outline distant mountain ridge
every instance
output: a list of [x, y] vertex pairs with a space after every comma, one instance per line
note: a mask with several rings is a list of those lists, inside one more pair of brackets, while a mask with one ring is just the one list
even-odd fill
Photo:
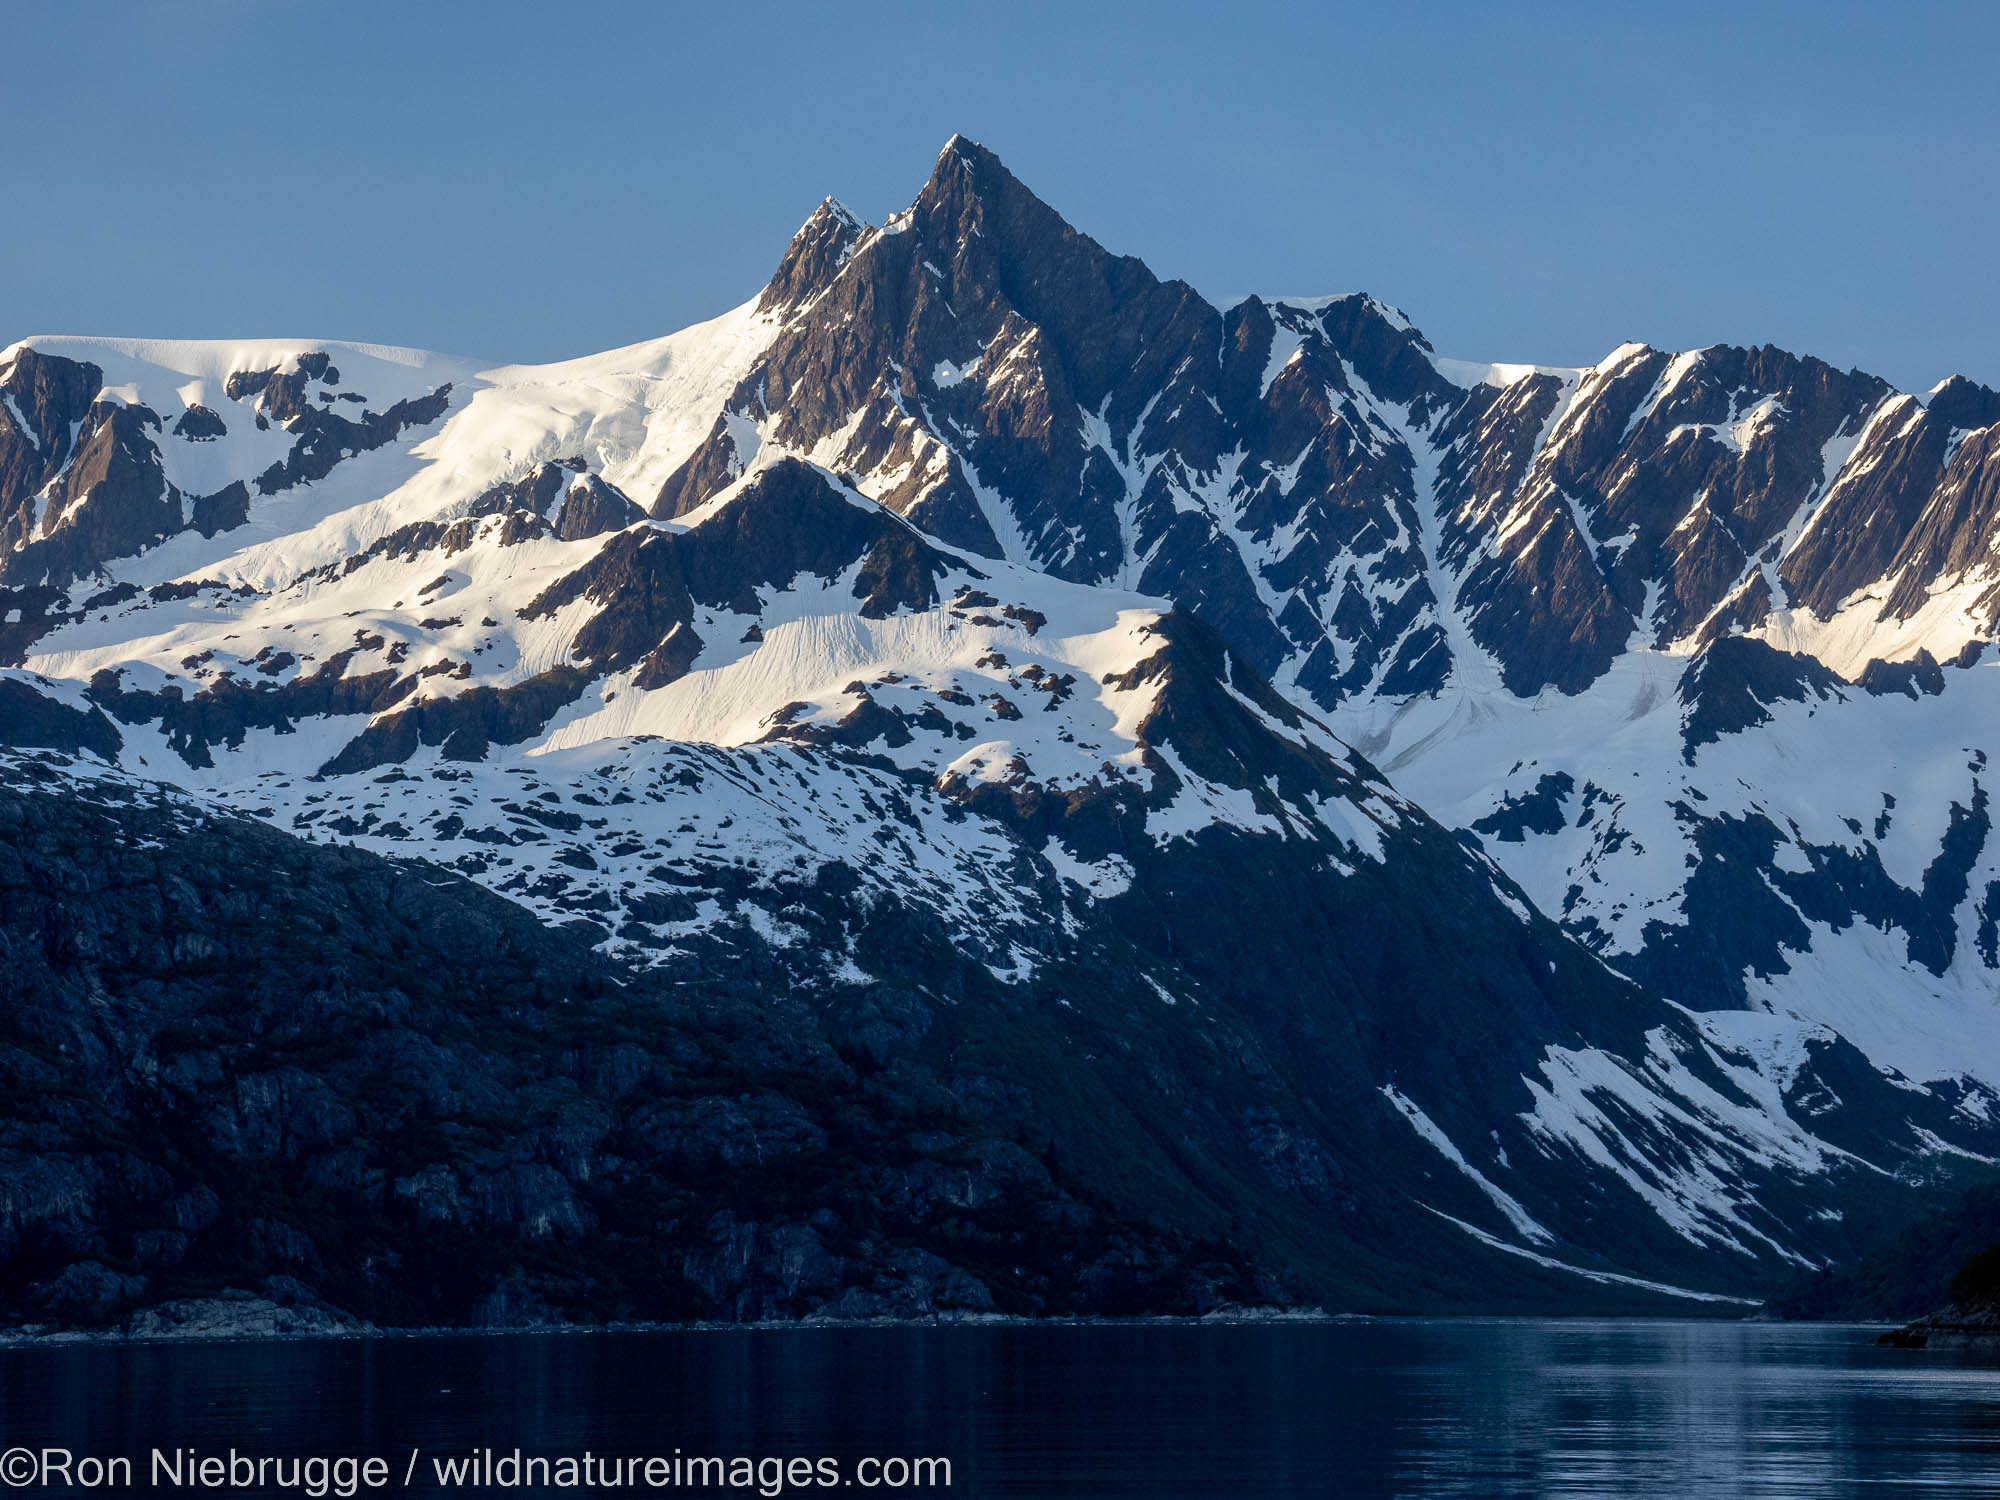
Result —
[[[1629, 344], [1584, 371], [1442, 360], [1402, 313], [1367, 296], [1215, 305], [1075, 232], [981, 147], [954, 137], [910, 209], [875, 229], [830, 199], [802, 227], [758, 298], [705, 326], [580, 361], [502, 368], [365, 345], [33, 339], [0, 353], [0, 742], [175, 785], [291, 832], [446, 864], [628, 965], [682, 983], [808, 986], [827, 1016], [927, 989], [922, 970], [871, 968], [854, 940], [868, 913], [904, 905], [1109, 1075], [1119, 1117], [1163, 1152], [1145, 1171], [1001, 1042], [956, 1096], [1056, 1147], [1119, 1211], [1238, 1242], [1303, 1293], [1372, 1306], [1565, 1306], [1565, 1298], [1753, 1297], [1796, 1268], [1850, 1255], [1991, 1167], [2000, 1138], [2000, 873], [1984, 788], [1999, 580], [1991, 560], [2000, 395], [1955, 378], [1922, 398], [1770, 348], [1667, 353]], [[883, 1066], [963, 1067], [925, 1051], [933, 1021], [868, 1030]]]

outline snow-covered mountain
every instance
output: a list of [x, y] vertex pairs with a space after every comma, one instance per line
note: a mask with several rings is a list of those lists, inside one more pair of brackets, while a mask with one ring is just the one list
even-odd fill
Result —
[[[419, 352], [301, 339], [232, 344], [34, 337], [0, 356], [0, 743], [61, 758], [64, 777], [156, 780], [289, 832], [448, 865], [641, 970], [797, 989], [889, 1058], [941, 1069], [960, 1099], [1032, 1126], [1120, 1208], [1243, 1242], [1306, 1290], [1375, 1305], [1560, 1305], [1581, 1290], [1751, 1295], [1791, 1269], [1848, 1255], [1991, 1161], [2000, 1142], [2000, 856], [1987, 839], [1985, 657], [1999, 617], [2000, 395], [1955, 378], [1921, 398], [1777, 349], [1619, 350], [1585, 371], [1443, 360], [1401, 313], [1364, 295], [1218, 306], [1077, 234], [981, 147], [954, 138], [911, 208], [875, 229], [830, 200], [805, 223], [757, 300], [682, 334], [560, 365], [489, 368]], [[977, 966], [992, 1028], [911, 949], [878, 941], [891, 910]]]

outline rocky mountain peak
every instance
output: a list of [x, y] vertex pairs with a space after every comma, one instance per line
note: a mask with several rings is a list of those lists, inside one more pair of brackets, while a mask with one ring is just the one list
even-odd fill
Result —
[[960, 134], [954, 134], [939, 152], [930, 175], [908, 212], [913, 215], [943, 204], [966, 200], [989, 204], [1007, 194], [1034, 196], [991, 150]]
[[1974, 430], [2000, 423], [2000, 393], [1959, 374], [1953, 374], [1933, 389], [1924, 400], [1925, 409], [1955, 429]]
[[827, 288], [847, 262], [867, 226], [847, 206], [829, 194], [796, 233], [759, 301], [759, 310], [771, 314], [794, 311]]
[[1219, 339], [1219, 316], [1185, 282], [1162, 282], [1140, 258], [1113, 254], [1073, 226], [1018, 179], [992, 151], [957, 135], [940, 155], [936, 168], [900, 224], [923, 242], [926, 260], [948, 273], [953, 299], [973, 298], [1010, 311], [1042, 333], [1069, 376], [1081, 403], [1093, 410], [1171, 324], [1177, 360], [1190, 336], [1199, 332], [1209, 357]]
[[[104, 383], [103, 371], [95, 364], [45, 356], [27, 343], [13, 347], [0, 370], [0, 496], [18, 496], [37, 489], [62, 468], [73, 452], [76, 435]], [[0, 524], [4, 524], [7, 504], [0, 498]]]

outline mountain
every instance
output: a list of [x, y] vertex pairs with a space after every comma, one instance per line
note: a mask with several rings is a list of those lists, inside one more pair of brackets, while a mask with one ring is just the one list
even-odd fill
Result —
[[1783, 1317], [1902, 1321], [1905, 1325], [1880, 1335], [1875, 1342], [1894, 1348], [1989, 1352], [2000, 1346], [2000, 1184], [1988, 1182], [1972, 1190], [1959, 1203], [1911, 1223], [1895, 1240], [1852, 1263], [1804, 1278], [1772, 1300], [1771, 1309]]
[[604, 961], [586, 943], [441, 867], [307, 842], [143, 780], [73, 773], [42, 759], [0, 765], [0, 944], [10, 1000], [0, 1024], [6, 1200], [0, 1235], [8, 1313], [40, 1323], [104, 1323], [139, 1309], [140, 1331], [245, 1331], [246, 1316], [294, 1327], [657, 1319], [1205, 1311], [1220, 1302], [1282, 1298], [1240, 1255], [1116, 1215], [1023, 1134], [979, 1119], [926, 1076], [848, 1062], [800, 994], [714, 982], [672, 985]]
[[[254, 820], [303, 862], [349, 847], [485, 888], [662, 1005], [710, 990], [800, 1029], [852, 1071], [1061, 1168], [1049, 1183], [1162, 1264], [1221, 1266], [1121, 1305], [1184, 1306], [1196, 1281], [1366, 1310], [1728, 1306], [1881, 1241], [1992, 1171], [2000, 1100], [2000, 855], [1988, 848], [1983, 662], [2000, 600], [1986, 562], [2000, 396], [1957, 379], [1920, 398], [1779, 350], [1620, 348], [1588, 371], [1443, 360], [1400, 312], [1366, 296], [1214, 304], [1077, 233], [982, 148], [955, 137], [910, 209], [873, 228], [830, 199], [801, 228], [760, 296], [705, 326], [580, 361], [496, 368], [405, 350], [307, 340], [233, 344], [30, 338], [0, 355], [0, 741], [32, 801], [156, 783], [206, 829]], [[103, 1045], [132, 1078], [152, 1068], [151, 973], [103, 964], [48, 913], [60, 872], [28, 872], [4, 932], [70, 987], [142, 1017]], [[139, 1247], [149, 1212], [17, 1208], [15, 1242], [58, 1246], [9, 1273], [25, 1308], [73, 1252], [156, 1293], [176, 1282]], [[386, 1244], [416, 1221], [391, 1184], [427, 1173], [467, 1193], [478, 1166], [444, 1148], [364, 1175]], [[220, 908], [249, 903], [245, 959], [286, 929], [236, 860], [222, 861]], [[1074, 1290], [1016, 1296], [975, 1256], [953, 1263], [999, 1306], [1095, 1306]], [[524, 1217], [522, 1228], [589, 1260], [611, 1222]], [[864, 1254], [847, 1276], [756, 1307], [828, 1308], [877, 1270]], [[383, 1146], [288, 1137], [288, 1171]], [[228, 1009], [244, 982], [231, 962], [202, 972], [200, 1005]], [[14, 1150], [48, 1151], [48, 1122], [17, 1113]], [[731, 1209], [792, 1232], [783, 1203]], [[577, 1194], [590, 1153], [550, 1162]], [[812, 1233], [851, 1235], [852, 1198]], [[207, 1182], [215, 1161], [158, 1164]], [[1082, 1250], [1047, 1285], [1077, 1286]]]
[[1771, 1299], [1772, 1310], [1785, 1318], [1863, 1321], [1915, 1321], [1955, 1302], [1993, 1302], [2000, 1299], [1995, 1273], [2000, 1264], [2000, 1183], [1989, 1181], [1969, 1191], [1960, 1201], [1912, 1222], [1893, 1241], [1850, 1263], [1804, 1276]]

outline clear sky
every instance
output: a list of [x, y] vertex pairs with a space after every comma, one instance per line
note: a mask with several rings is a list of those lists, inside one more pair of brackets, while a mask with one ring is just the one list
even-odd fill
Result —
[[1923, 389], [1954, 369], [2000, 385], [2000, 4], [1418, 4], [955, 3], [843, 5], [186, 0], [174, 5], [0, 0], [0, 344], [29, 333], [341, 337], [537, 361], [633, 342], [717, 313], [758, 290], [796, 226], [829, 191], [875, 222], [910, 200], [954, 130], [984, 142], [1082, 230], [1215, 297], [1369, 290], [1404, 308], [1444, 354], [1484, 360], [1586, 364], [1627, 338], [1676, 347], [1771, 341]]

